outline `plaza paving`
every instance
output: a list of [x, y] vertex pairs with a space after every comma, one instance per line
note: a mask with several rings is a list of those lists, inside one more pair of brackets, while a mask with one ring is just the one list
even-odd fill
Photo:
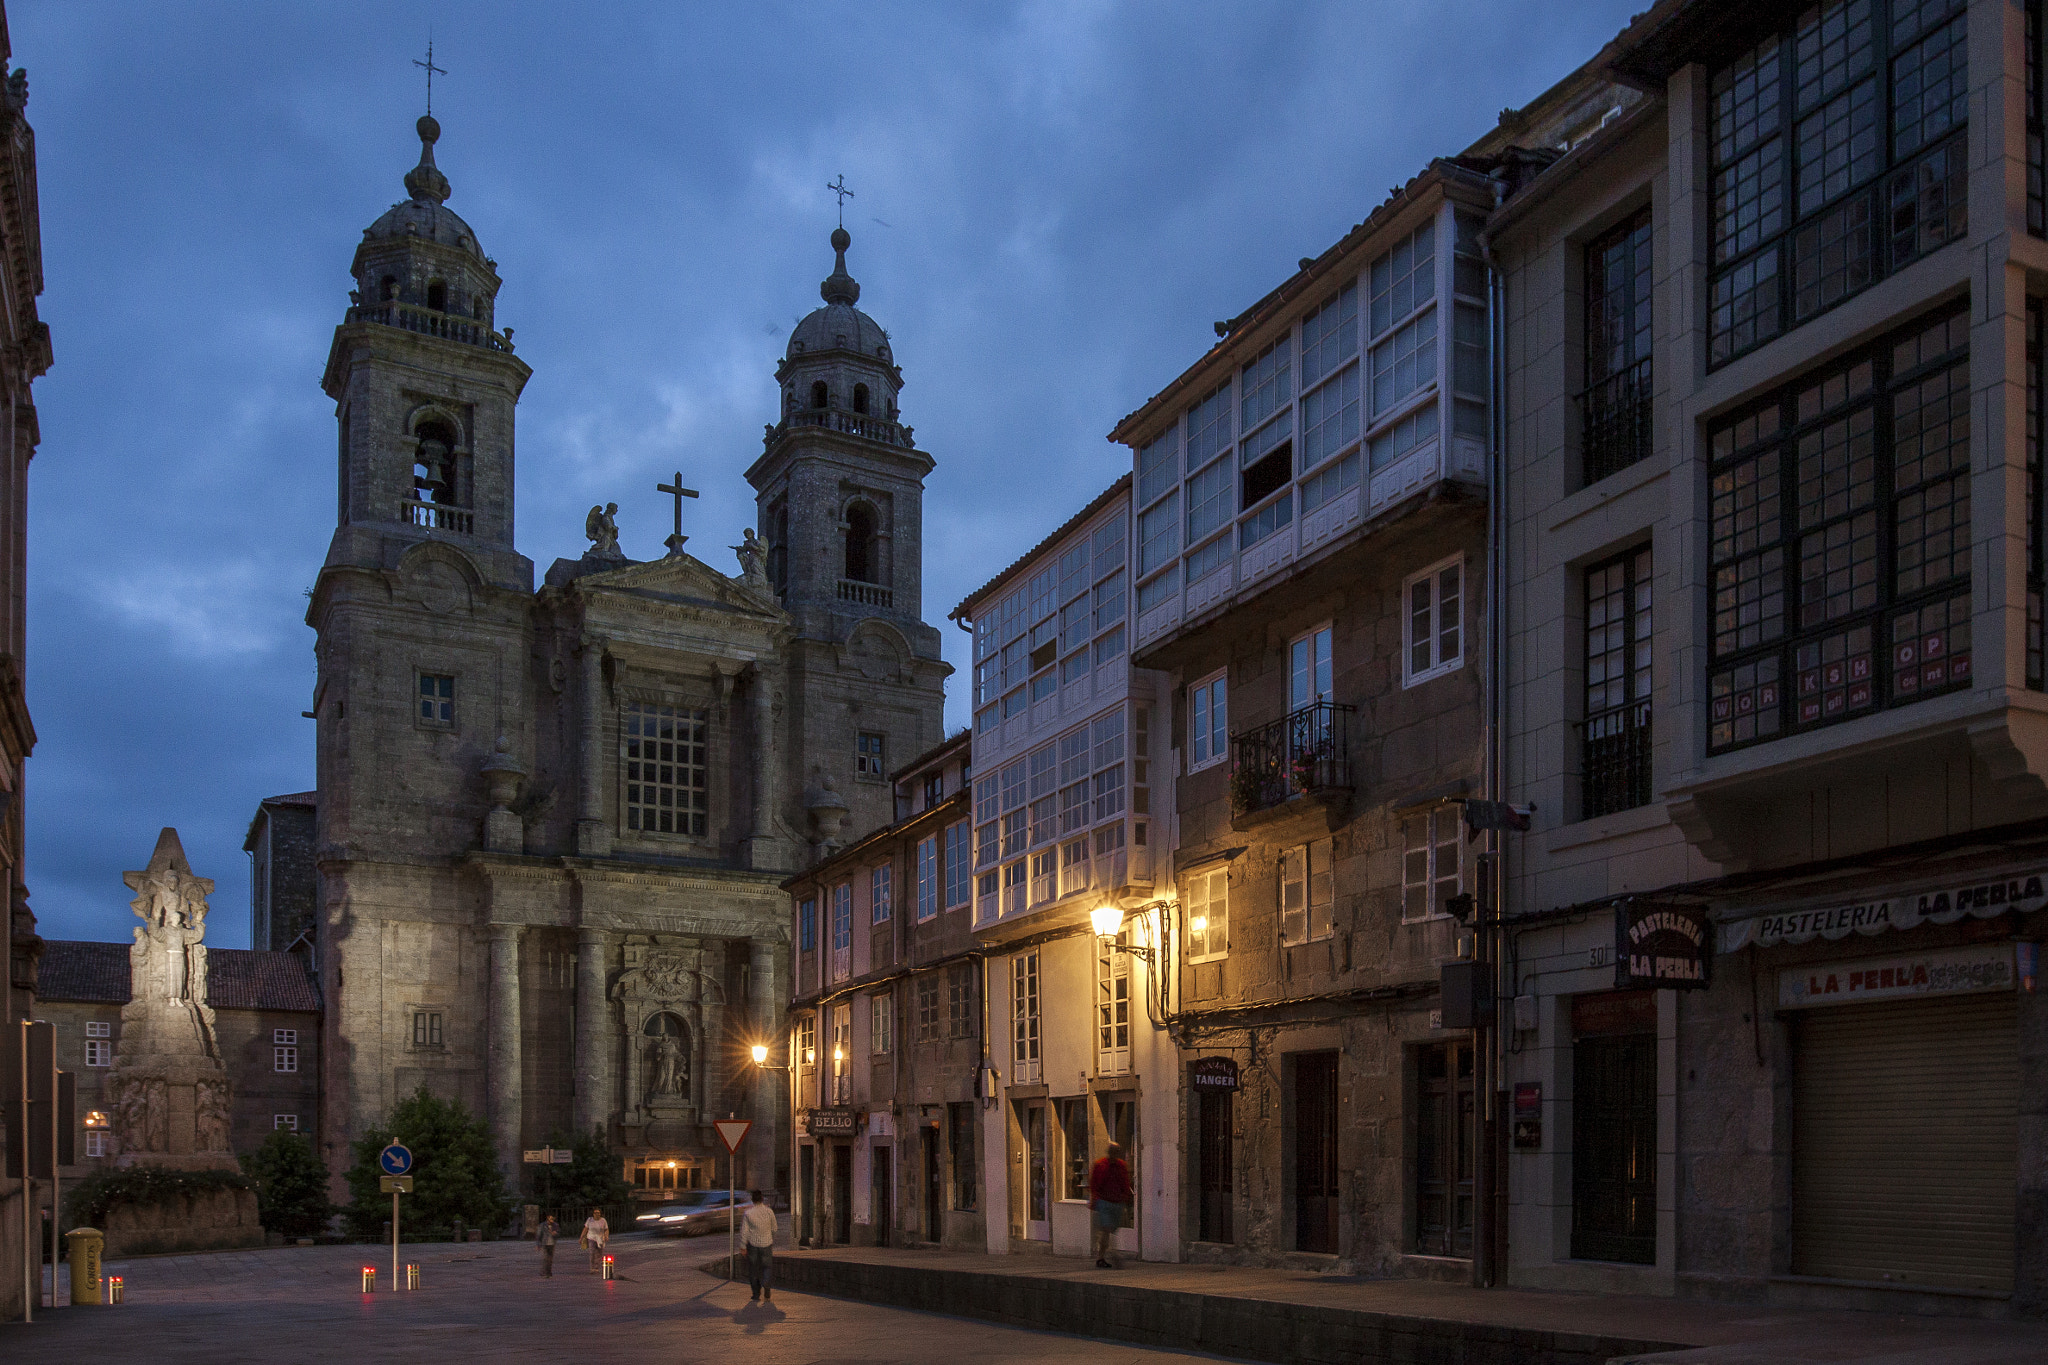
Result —
[[[558, 1250], [554, 1279], [540, 1279], [538, 1252], [522, 1243], [404, 1245], [400, 1259], [421, 1265], [421, 1291], [389, 1294], [390, 1254], [359, 1246], [288, 1248], [132, 1259], [107, 1265], [126, 1280], [122, 1307], [40, 1309], [33, 1325], [0, 1324], [0, 1359], [14, 1365], [98, 1360], [128, 1362], [356, 1362], [368, 1360], [633, 1361], [680, 1365], [715, 1362], [840, 1365], [943, 1361], [948, 1365], [986, 1365], [1053, 1360], [1118, 1365], [1209, 1358], [1062, 1336], [783, 1291], [768, 1306], [750, 1305], [746, 1288], [709, 1277], [696, 1269], [724, 1238], [675, 1242], [630, 1236], [613, 1243], [621, 1278], [607, 1283], [587, 1272], [585, 1256], [568, 1240]], [[360, 1293], [360, 1266], [379, 1265], [380, 1293]]]

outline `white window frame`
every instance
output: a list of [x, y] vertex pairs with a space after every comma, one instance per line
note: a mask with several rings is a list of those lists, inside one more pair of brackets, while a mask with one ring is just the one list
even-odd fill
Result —
[[1279, 865], [1280, 891], [1280, 932], [1282, 945], [1294, 946], [1334, 937], [1334, 885], [1332, 864], [1333, 840], [1326, 838], [1282, 849]]
[[86, 1038], [111, 1039], [111, 1021], [86, 1021], [84, 1028]]
[[[1326, 621], [1290, 641], [1288, 653], [1288, 711], [1292, 712], [1316, 703], [1332, 701], [1334, 697], [1334, 635], [1332, 622]], [[1297, 684], [1306, 681], [1306, 689]]]
[[1131, 954], [1123, 949], [1123, 937], [1120, 933], [1115, 939], [1096, 939], [1096, 1034], [1098, 1075], [1127, 1075], [1131, 1069], [1131, 1037], [1135, 1020], [1136, 991]]
[[1012, 1084], [1037, 1083], [1042, 1077], [1042, 1004], [1040, 992], [1040, 959], [1036, 949], [1017, 954], [1012, 960]]
[[889, 863], [870, 869], [869, 885], [871, 925], [879, 925], [889, 922], [893, 914], [893, 867]]
[[111, 1040], [104, 1038], [87, 1038], [85, 1042], [85, 1056], [84, 1065], [88, 1068], [105, 1068], [111, 1066], [113, 1047]]
[[[1409, 923], [1446, 917], [1443, 902], [1447, 895], [1463, 894], [1466, 858], [1461, 806], [1451, 803], [1407, 813], [1400, 821], [1402, 857], [1402, 919]], [[1440, 865], [1446, 849], [1457, 866], [1446, 876]], [[1409, 905], [1419, 891], [1424, 910], [1421, 915], [1412, 914]], [[1422, 833], [1422, 844], [1416, 846], [1415, 834]], [[1417, 855], [1424, 859], [1419, 865], [1411, 860]]]
[[[1221, 960], [1229, 952], [1228, 863], [1211, 869], [1202, 869], [1189, 874], [1182, 898], [1187, 927], [1184, 939], [1184, 954], [1186, 962], [1193, 963]], [[1200, 931], [1193, 927], [1197, 921], [1207, 921]]]
[[916, 921], [921, 923], [936, 917], [939, 911], [939, 859], [938, 837], [935, 833], [919, 840], [915, 847], [916, 906], [915, 911]]
[[273, 1114], [273, 1131], [282, 1131], [295, 1133], [299, 1131], [298, 1114], [282, 1114]]
[[893, 1045], [893, 993], [871, 995], [870, 1040], [871, 1055], [886, 1055], [891, 1053]]
[[110, 1142], [111, 1134], [103, 1129], [88, 1129], [86, 1133], [85, 1155], [90, 1158], [103, 1158], [113, 1155]]
[[[1467, 641], [1466, 608], [1471, 584], [1463, 553], [1445, 558], [1405, 578], [1401, 595], [1404, 687], [1413, 686], [1456, 671], [1464, 667]], [[1456, 652], [1445, 656], [1441, 651], [1445, 631], [1442, 604], [1442, 574], [1455, 569], [1459, 586], [1456, 599]], [[1429, 664], [1422, 669], [1415, 668], [1416, 628], [1418, 618], [1425, 616], [1429, 639]], [[1415, 588], [1427, 582], [1429, 598], [1426, 610], [1418, 611], [1415, 605]]]
[[[1188, 773], [1197, 772], [1223, 762], [1228, 756], [1228, 668], [1206, 675], [1188, 688]], [[1216, 724], [1220, 714], [1222, 724]]]
[[293, 1045], [278, 1045], [273, 1047], [273, 1072], [278, 1073], [296, 1073], [298, 1069], [298, 1047]]
[[852, 1048], [852, 1025], [850, 1004], [834, 1005], [831, 1024], [832, 1036], [831, 1076], [832, 1104], [843, 1105], [850, 1102], [851, 1094], [849, 1071]]

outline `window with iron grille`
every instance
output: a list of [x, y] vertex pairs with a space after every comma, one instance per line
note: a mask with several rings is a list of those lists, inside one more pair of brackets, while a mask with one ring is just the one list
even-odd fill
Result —
[[1582, 816], [1586, 819], [1647, 804], [1650, 800], [1652, 643], [1652, 562], [1650, 546], [1641, 546], [1587, 569], [1585, 576], [1586, 697], [1582, 736]]
[[1707, 686], [1710, 752], [1726, 751], [1969, 686], [1971, 680], [1969, 410], [1966, 312], [1952, 310], [1924, 319], [1779, 392], [1711, 431], [1709, 570], [1712, 607]]
[[1585, 389], [1581, 397], [1583, 479], [1589, 486], [1648, 456], [1652, 446], [1652, 252], [1650, 211], [1644, 208], [1586, 249]]
[[626, 826], [630, 831], [703, 837], [708, 831], [708, 728], [706, 711], [629, 700], [623, 712]]
[[1710, 83], [1711, 276], [1708, 294], [1709, 363], [1716, 366], [1819, 314], [1906, 264], [1966, 235], [1967, 34], [1964, 0], [1831, 0], [1805, 8], [1789, 26], [1766, 36], [1713, 73]]

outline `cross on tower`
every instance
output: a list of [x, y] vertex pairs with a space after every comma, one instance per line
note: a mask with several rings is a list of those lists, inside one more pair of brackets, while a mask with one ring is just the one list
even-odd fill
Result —
[[427, 83], [427, 114], [431, 117], [431, 97], [432, 75], [437, 74], [447, 74], [446, 70], [435, 65], [433, 58], [433, 44], [430, 38], [425, 61], [414, 58], [412, 64], [425, 70]]
[[673, 482], [658, 484], [656, 491], [673, 496], [674, 504], [674, 532], [665, 542], [671, 555], [681, 555], [686, 538], [681, 531], [681, 505], [684, 497], [698, 499], [699, 493], [695, 490], [682, 486], [680, 471], [676, 471], [673, 476]]
[[838, 225], [843, 228], [843, 211], [845, 199], [854, 197], [854, 192], [844, 186], [843, 173], [836, 177], [835, 182], [828, 182], [826, 187], [838, 196]]

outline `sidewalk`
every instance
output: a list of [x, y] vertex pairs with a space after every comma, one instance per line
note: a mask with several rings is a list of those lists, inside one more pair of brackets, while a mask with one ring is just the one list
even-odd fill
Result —
[[1696, 1302], [1688, 1300], [1471, 1287], [1412, 1279], [1369, 1279], [1290, 1270], [1129, 1262], [1120, 1270], [1102, 1270], [1076, 1258], [840, 1247], [776, 1253], [777, 1282], [806, 1291], [1023, 1326], [1256, 1360], [1381, 1365], [1444, 1361], [1514, 1365], [1540, 1360], [1590, 1365], [1794, 1365], [1798, 1362], [1882, 1361], [1891, 1365], [2000, 1365], [2048, 1361], [2048, 1325]]

